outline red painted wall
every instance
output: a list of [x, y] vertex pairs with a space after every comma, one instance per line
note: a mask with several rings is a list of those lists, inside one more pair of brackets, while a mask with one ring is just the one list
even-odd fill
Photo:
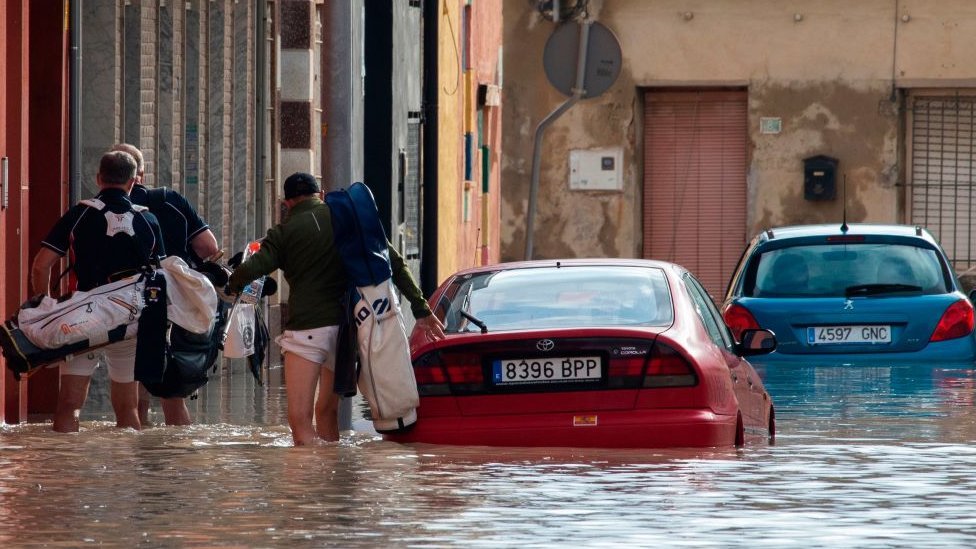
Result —
[[[69, 74], [68, 58], [69, 34], [65, 13], [67, 1], [33, 1], [30, 6], [29, 93], [29, 189], [28, 193], [29, 211], [27, 246], [29, 260], [33, 258], [40, 246], [40, 242], [67, 207], [69, 180], [68, 149], [68, 118]], [[52, 415], [55, 409], [59, 377], [57, 368], [47, 368], [32, 375], [28, 384], [28, 412], [33, 419]]]
[[[501, 147], [501, 106], [484, 108], [483, 135], [484, 145], [489, 146], [489, 193], [481, 197], [482, 201], [487, 200], [487, 205], [482, 204], [479, 214], [487, 213], [482, 230], [488, 231], [488, 246], [481, 251], [482, 264], [498, 263], [500, 257], [501, 171], [500, 159]], [[471, 68], [475, 69], [477, 84], [498, 84], [502, 81], [498, 70], [502, 44], [503, 28], [503, 16], [501, 2], [475, 2], [471, 4], [473, 12], [473, 29], [471, 49]], [[481, 186], [481, 168], [479, 164], [477, 185]]]
[[[28, 64], [28, 0], [0, 0], [0, 96], [0, 159], [7, 158], [8, 176], [6, 183], [7, 205], [0, 209], [0, 226], [3, 230], [0, 239], [0, 315], [6, 319], [15, 311], [26, 295], [28, 245], [27, 237], [28, 204], [27, 200], [28, 144], [28, 95], [29, 91]], [[27, 400], [26, 381], [14, 382], [4, 365], [2, 388], [3, 406], [3, 421], [13, 423], [25, 420], [27, 413]]]
[[[7, 27], [8, 16], [6, 0], [0, 0], [0, 83], [7, 82], [7, 38], [9, 34]], [[7, 114], [6, 85], [0, 85], [0, 158], [7, 156], [6, 122]], [[0, 423], [4, 422], [7, 396], [6, 386], [8, 374], [2, 357], [0, 357], [0, 366], [4, 369], [0, 374]], [[5, 239], [0, 236], [0, 287], [6, 286], [6, 250]], [[0, 207], [0, 227], [5, 235], [9, 229], [7, 222], [6, 210]], [[5, 296], [0, 293], [0, 314], [6, 314]]]
[[[0, 0], [0, 158], [6, 158], [8, 164], [7, 205], [0, 210], [0, 318], [8, 319], [29, 295], [29, 263], [39, 246], [39, 242], [66, 207], [68, 183], [67, 135], [68, 64], [67, 0], [58, 1]], [[58, 389], [57, 369], [46, 369], [32, 376], [30, 380], [15, 381], [0, 357], [0, 422], [16, 423], [28, 420], [28, 414], [44, 416], [53, 413]]]

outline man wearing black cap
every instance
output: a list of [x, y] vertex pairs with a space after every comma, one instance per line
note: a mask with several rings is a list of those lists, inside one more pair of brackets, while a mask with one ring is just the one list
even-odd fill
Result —
[[[127, 143], [119, 143], [113, 146], [112, 150], [126, 152], [134, 158], [137, 164], [136, 181], [129, 196], [133, 203], [148, 207], [157, 218], [160, 224], [167, 254], [179, 256], [192, 267], [198, 266], [202, 260], [206, 260], [217, 255], [219, 251], [216, 239], [209, 227], [183, 195], [165, 187], [151, 191], [142, 184], [145, 174], [144, 156], [139, 148]], [[183, 397], [160, 398], [165, 424], [170, 425], [188, 425], [192, 423], [189, 411]], [[141, 421], [144, 425], [148, 424], [150, 401], [150, 395], [144, 386], [140, 386], [139, 412]], [[183, 331], [183, 339], [197, 337], [190, 335]], [[173, 330], [180, 332], [181, 328], [174, 326]]]
[[[317, 440], [338, 441], [338, 395], [333, 393], [338, 328], [343, 316], [341, 301], [349, 285], [333, 235], [330, 208], [322, 201], [320, 188], [313, 175], [295, 172], [284, 182], [284, 197], [288, 212], [283, 222], [268, 230], [259, 251], [235, 269], [228, 284], [229, 292], [238, 293], [251, 281], [280, 268], [289, 286], [288, 316], [284, 332], [277, 339], [284, 356], [289, 423], [296, 446], [314, 444]], [[410, 303], [416, 321], [439, 337], [443, 337], [443, 327], [431, 311], [405, 263], [393, 247], [389, 247], [394, 282]], [[318, 399], [316, 403], [316, 385], [318, 385]]]

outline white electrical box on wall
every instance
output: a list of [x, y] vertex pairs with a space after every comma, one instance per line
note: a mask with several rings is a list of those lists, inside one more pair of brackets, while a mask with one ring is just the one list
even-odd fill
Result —
[[622, 191], [621, 167], [622, 163], [622, 148], [608, 148], [570, 151], [570, 190]]

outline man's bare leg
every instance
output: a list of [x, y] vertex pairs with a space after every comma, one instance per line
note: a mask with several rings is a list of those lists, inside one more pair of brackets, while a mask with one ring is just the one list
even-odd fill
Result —
[[315, 444], [318, 437], [313, 425], [313, 411], [316, 387], [319, 375], [319, 365], [292, 352], [286, 352], [284, 357], [288, 418], [295, 446]]
[[192, 422], [189, 411], [186, 405], [184, 397], [173, 397], [171, 398], [162, 398], [161, 403], [166, 425], [175, 426], [181, 426], [190, 425]]
[[323, 365], [320, 369], [318, 397], [315, 404], [315, 425], [318, 436], [326, 441], [339, 441], [338, 418], [338, 410], [339, 396], [333, 392], [334, 382], [334, 372]]
[[111, 381], [110, 395], [117, 422], [117, 427], [122, 428], [132, 428], [137, 430], [141, 430], [141, 424], [139, 418], [138, 403], [139, 399], [139, 382], [134, 381], [125, 383]]
[[79, 432], [79, 416], [88, 394], [91, 376], [65, 374], [60, 376], [60, 386], [53, 424], [53, 430], [57, 432]]
[[145, 426], [150, 425], [149, 417], [149, 413], [151, 406], [151, 395], [147, 389], [140, 383], [139, 388], [139, 400], [138, 407], [140, 423]]

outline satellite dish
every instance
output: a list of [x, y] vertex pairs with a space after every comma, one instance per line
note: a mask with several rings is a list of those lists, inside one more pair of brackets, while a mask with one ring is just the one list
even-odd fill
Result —
[[565, 95], [572, 96], [576, 80], [576, 73], [578, 62], [580, 24], [590, 24], [582, 98], [596, 97], [611, 87], [620, 74], [621, 68], [621, 51], [618, 40], [610, 29], [599, 22], [579, 23], [566, 22], [558, 26], [549, 38], [544, 49], [544, 68], [549, 81], [556, 89]]

